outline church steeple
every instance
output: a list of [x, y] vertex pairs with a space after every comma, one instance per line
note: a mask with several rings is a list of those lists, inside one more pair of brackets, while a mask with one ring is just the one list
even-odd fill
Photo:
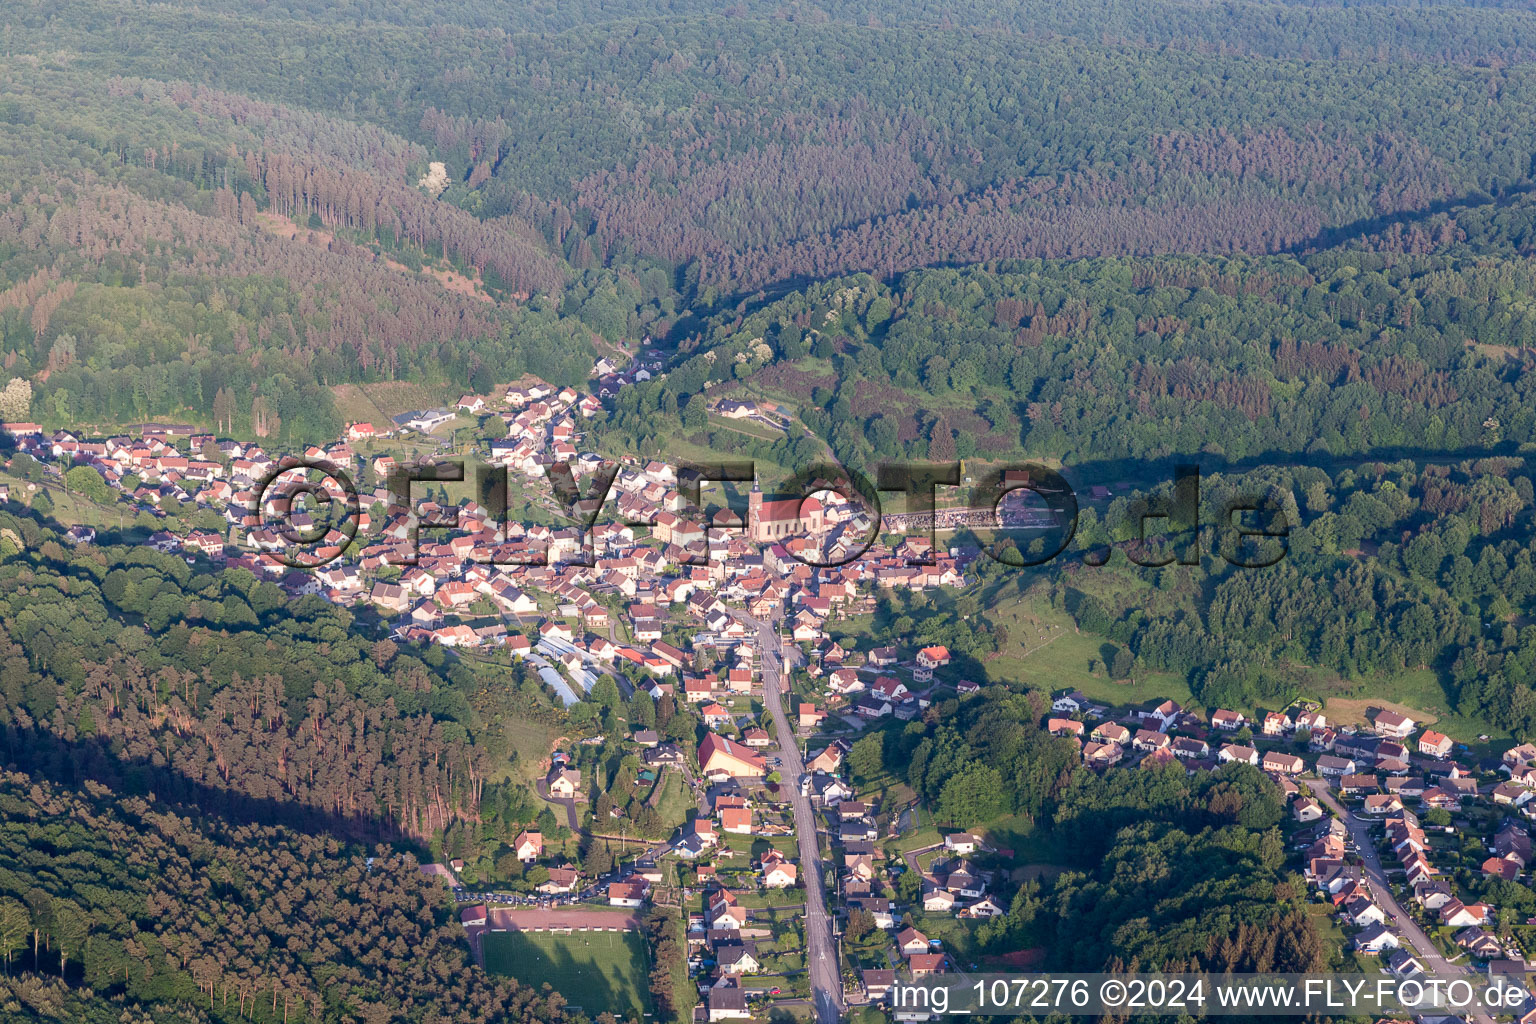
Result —
[[754, 466], [753, 486], [749, 494], [749, 514], [747, 524], [749, 536], [757, 537], [762, 525], [762, 507], [763, 499], [756, 467]]

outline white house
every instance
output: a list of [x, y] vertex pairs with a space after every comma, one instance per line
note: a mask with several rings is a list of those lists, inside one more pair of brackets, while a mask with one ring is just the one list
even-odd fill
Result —
[[952, 833], [944, 837], [944, 849], [949, 852], [964, 855], [972, 854], [982, 844], [979, 836], [966, 832]]
[[1236, 744], [1229, 744], [1222, 747], [1218, 753], [1217, 760], [1223, 763], [1245, 763], [1258, 766], [1260, 759], [1258, 751], [1252, 747]]

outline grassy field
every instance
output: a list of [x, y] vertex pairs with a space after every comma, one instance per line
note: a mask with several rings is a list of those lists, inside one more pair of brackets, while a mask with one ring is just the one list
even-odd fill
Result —
[[1140, 703], [1155, 698], [1170, 698], [1185, 705], [1193, 702], [1186, 680], [1175, 674], [1138, 670], [1131, 681], [1111, 681], [1103, 670], [1089, 671], [1090, 662], [1102, 659], [1101, 649], [1110, 641], [1103, 637], [1078, 632], [1069, 614], [1052, 609], [1046, 601], [1026, 595], [1009, 595], [986, 610], [985, 615], [992, 623], [1005, 625], [1010, 637], [1005, 651], [984, 663], [991, 677], [1002, 680], [1020, 680], [1035, 688], [1051, 692], [1071, 688], [1079, 689], [1091, 699], [1117, 705]]
[[540, 762], [549, 756], [552, 743], [556, 736], [555, 729], [527, 719], [513, 717], [506, 722], [506, 733], [510, 749], [517, 753], [520, 775], [525, 782], [543, 777]]
[[770, 442], [779, 440], [786, 436], [785, 432], [752, 420], [734, 420], [714, 414], [709, 415], [709, 429], [714, 430], [723, 430], [732, 431]]
[[1330, 966], [1336, 970], [1345, 971], [1362, 969], [1354, 953], [1349, 947], [1349, 940], [1331, 911], [1329, 904], [1308, 902], [1304, 909], [1321, 938], [1323, 947], [1329, 957]]
[[656, 804], [657, 812], [663, 822], [671, 826], [679, 826], [687, 820], [689, 812], [695, 807], [692, 795], [689, 791], [680, 773], [674, 770], [664, 772], [658, 784], [662, 788]]
[[637, 1017], [651, 1010], [647, 981], [646, 954], [642, 937], [636, 932], [576, 932], [569, 935], [545, 932], [491, 932], [483, 937], [486, 968], [493, 973], [509, 976], [536, 988], [547, 982], [573, 1004], [592, 1016], [604, 1011]]
[[[55, 507], [51, 517], [65, 525], [86, 525], [101, 529], [132, 529], [139, 513], [125, 504], [107, 506], [97, 505], [78, 493], [65, 491], [62, 484], [53, 479], [37, 483], [38, 490], [46, 492]], [[0, 471], [0, 482], [10, 487], [12, 501], [18, 506], [25, 504], [30, 494], [27, 490], [28, 482], [17, 476]]]
[[[1435, 672], [1427, 669], [1417, 669], [1353, 682], [1338, 680], [1332, 687], [1325, 687], [1320, 695], [1325, 701], [1325, 711], [1330, 721], [1342, 724], [1359, 724], [1364, 721], [1367, 708], [1386, 708], [1410, 715], [1423, 724], [1430, 724], [1455, 740], [1481, 750], [1498, 746], [1512, 737], [1483, 718], [1454, 714], [1448, 710], [1450, 702]], [[1489, 744], [1480, 744], [1477, 737], [1485, 734], [1491, 737]]]
[[1059, 834], [1048, 825], [1032, 822], [1023, 814], [996, 819], [981, 829], [989, 844], [996, 848], [1014, 850], [1014, 861], [1019, 864], [1071, 864], [1073, 860], [1073, 843], [1071, 837]]
[[[994, 623], [1005, 625], [1010, 635], [1006, 651], [985, 664], [993, 678], [1023, 681], [1036, 688], [1052, 692], [1077, 687], [1090, 698], [1115, 705], [1136, 704], [1156, 698], [1170, 698], [1187, 706], [1197, 705], [1183, 676], [1138, 669], [1132, 681], [1111, 681], [1103, 670], [1090, 672], [1089, 662], [1102, 659], [1106, 638], [1077, 631], [1069, 613], [1052, 608], [1044, 598], [1014, 592], [996, 598], [984, 614]], [[1302, 690], [1323, 700], [1330, 723], [1363, 724], [1370, 708], [1389, 708], [1409, 715], [1478, 750], [1498, 748], [1510, 735], [1484, 719], [1450, 713], [1450, 701], [1433, 669], [1413, 669], [1360, 680], [1346, 680], [1310, 666], [1292, 666]], [[1089, 587], [1109, 603], [1133, 590], [1135, 598], [1167, 602], [1167, 597], [1149, 587], [1139, 589], [1122, 574], [1107, 572]], [[1476, 737], [1487, 734], [1491, 741], [1481, 744]], [[1260, 709], [1240, 708], [1248, 714]]]
[[338, 416], [348, 422], [372, 422], [376, 428], [382, 430], [389, 418], [367, 395], [360, 387], [354, 384], [343, 384], [332, 387], [332, 399]]
[[437, 407], [445, 400], [445, 389], [441, 386], [403, 381], [395, 381], [358, 385], [346, 384], [332, 387], [332, 395], [339, 416], [349, 419], [354, 418], [374, 422], [376, 427], [384, 427], [376, 418], [385, 419], [409, 411]]

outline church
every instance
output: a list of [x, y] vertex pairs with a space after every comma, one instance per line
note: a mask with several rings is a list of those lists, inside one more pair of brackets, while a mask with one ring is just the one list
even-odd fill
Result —
[[751, 540], [761, 543], [770, 543], [793, 537], [818, 533], [826, 527], [825, 510], [820, 500], [815, 497], [781, 499], [777, 500], [764, 500], [758, 481], [754, 478], [753, 488], [749, 496], [749, 528]]

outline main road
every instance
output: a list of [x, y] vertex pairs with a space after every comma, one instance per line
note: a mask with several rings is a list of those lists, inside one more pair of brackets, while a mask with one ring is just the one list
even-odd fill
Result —
[[787, 789], [792, 806], [800, 856], [800, 873], [805, 885], [806, 902], [805, 923], [807, 963], [818, 1024], [837, 1024], [842, 1018], [842, 982], [831, 919], [825, 900], [824, 875], [816, 819], [802, 782], [805, 771], [795, 736], [783, 707], [780, 689], [784, 655], [776, 617], [761, 621], [741, 614], [743, 621], [757, 628], [761, 655], [764, 704], [776, 724], [782, 783]]
[[[1411, 915], [1398, 903], [1387, 882], [1380, 857], [1373, 841], [1368, 822], [1360, 819], [1341, 805], [1332, 795], [1325, 780], [1308, 780], [1307, 784], [1316, 798], [1336, 814], [1345, 824], [1364, 863], [1366, 886], [1377, 903], [1395, 919], [1392, 923], [1406, 938], [1414, 954], [1429, 975], [1442, 977], [1462, 973], [1477, 973], [1468, 966], [1449, 962]], [[1481, 1024], [1493, 1024], [1493, 1018], [1483, 1010], [1471, 1014], [1472, 1019]]]

